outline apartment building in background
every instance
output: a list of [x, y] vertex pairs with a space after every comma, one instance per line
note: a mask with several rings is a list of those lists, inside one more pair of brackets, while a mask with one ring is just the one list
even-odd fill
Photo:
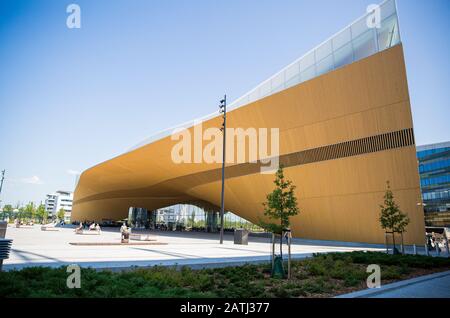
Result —
[[69, 191], [65, 191], [59, 190], [52, 194], [47, 194], [45, 202], [45, 208], [48, 213], [49, 217], [56, 218], [58, 212], [61, 208], [65, 211], [64, 222], [69, 223], [70, 221], [72, 209], [73, 196], [73, 192]]

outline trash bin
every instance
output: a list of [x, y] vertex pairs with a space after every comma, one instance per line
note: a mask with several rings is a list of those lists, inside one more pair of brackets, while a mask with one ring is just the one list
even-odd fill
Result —
[[5, 221], [0, 221], [0, 238], [5, 238], [6, 234], [7, 226], [7, 222]]
[[248, 236], [249, 232], [247, 230], [243, 229], [235, 229], [234, 234], [234, 244], [247, 245], [248, 245]]

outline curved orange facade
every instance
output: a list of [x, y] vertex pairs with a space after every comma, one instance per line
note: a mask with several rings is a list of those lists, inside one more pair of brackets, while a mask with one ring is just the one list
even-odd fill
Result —
[[[424, 240], [424, 219], [422, 207], [417, 205], [421, 198], [412, 120], [402, 47], [401, 43], [389, 49], [228, 112], [226, 126], [237, 128], [279, 128], [279, 142], [280, 162], [285, 168], [285, 175], [295, 183], [301, 213], [292, 219], [293, 236], [315, 239], [383, 243], [385, 239], [378, 220], [387, 180], [389, 180], [397, 202], [412, 220], [404, 237], [406, 244], [422, 244]], [[179, 203], [193, 203], [213, 207], [220, 206], [221, 174], [221, 163], [174, 163], [171, 156], [172, 149], [177, 142], [168, 136], [83, 171], [75, 191], [72, 220], [122, 219], [126, 217], [130, 206], [147, 208], [151, 210]], [[272, 192], [274, 175], [260, 173], [260, 164], [247, 162], [226, 165], [225, 209], [254, 222], [263, 215], [262, 203], [267, 193]], [[204, 129], [221, 126], [221, 118], [217, 116], [202, 123]]]

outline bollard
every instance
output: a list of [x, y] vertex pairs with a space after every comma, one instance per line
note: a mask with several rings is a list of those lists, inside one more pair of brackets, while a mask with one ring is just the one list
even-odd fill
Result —
[[415, 243], [413, 246], [413, 254], [416, 255], [417, 255], [417, 248]]

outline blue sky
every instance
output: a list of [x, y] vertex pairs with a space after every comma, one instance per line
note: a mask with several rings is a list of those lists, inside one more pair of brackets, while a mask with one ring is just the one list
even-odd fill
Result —
[[[1, 196], [2, 204], [44, 200], [45, 194], [61, 189], [73, 190], [75, 180], [74, 173], [115, 156], [157, 131], [215, 111], [220, 97], [226, 92], [230, 100], [235, 99], [362, 15], [373, 0], [177, 0], [110, 0], [74, 0], [70, 1], [44, 0], [0, 0], [0, 169], [7, 169], [7, 176]], [[450, 44], [447, 36], [450, 29], [450, 0], [398, 0], [400, 27], [404, 48], [417, 145], [450, 140], [449, 109]], [[66, 8], [71, 2], [81, 6], [81, 29], [67, 29], [66, 24]]]

